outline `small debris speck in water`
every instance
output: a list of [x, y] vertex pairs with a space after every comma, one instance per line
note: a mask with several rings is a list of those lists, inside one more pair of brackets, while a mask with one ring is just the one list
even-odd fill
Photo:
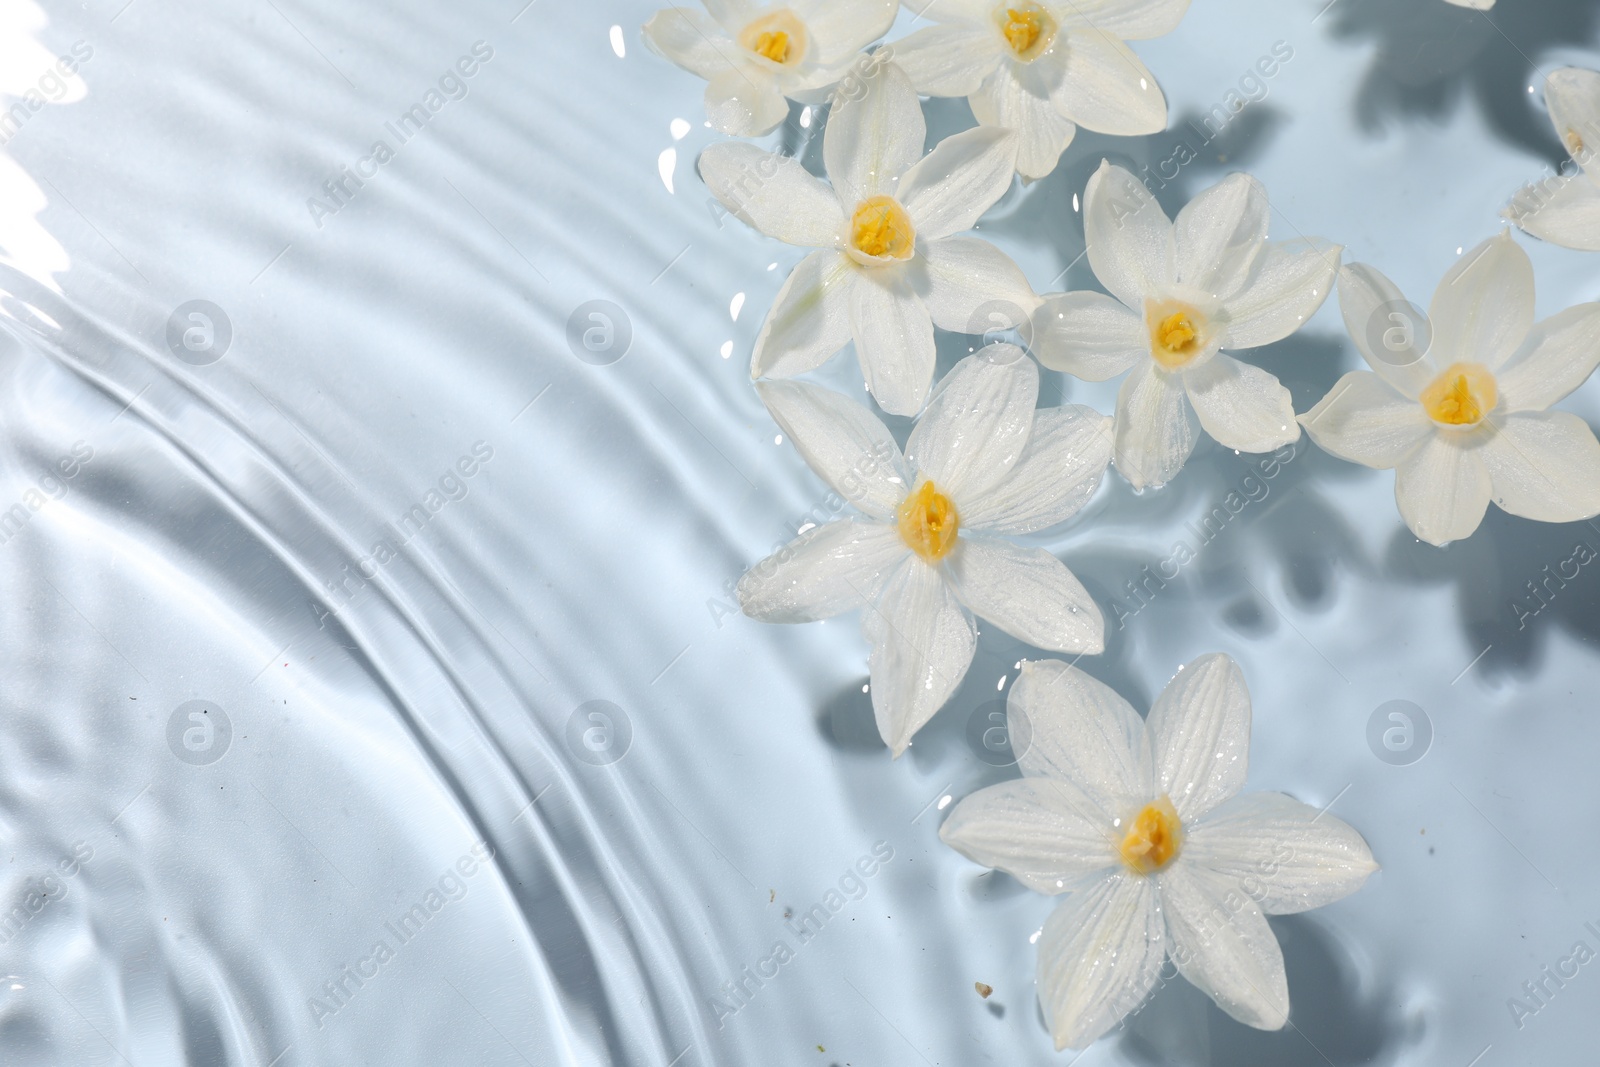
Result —
[[775, 890], [769, 889], [769, 903], [775, 902]]
[[988, 999], [993, 992], [993, 987], [982, 982], [974, 982], [977, 993], [984, 999]]

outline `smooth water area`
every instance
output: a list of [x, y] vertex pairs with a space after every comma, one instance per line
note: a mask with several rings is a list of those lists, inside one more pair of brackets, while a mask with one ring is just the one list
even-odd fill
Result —
[[[1303, 440], [1275, 457], [1240, 456], [1207, 442], [1169, 488], [1137, 496], [1115, 475], [1071, 525], [1034, 540], [1065, 558], [1107, 613], [1108, 651], [1079, 663], [1144, 709], [1181, 662], [1223, 650], [1242, 664], [1256, 706], [1250, 788], [1284, 790], [1357, 826], [1384, 869], [1348, 900], [1278, 921], [1294, 1008], [1284, 1032], [1249, 1031], [1180, 980], [1081, 1057], [1053, 1052], [1033, 997], [1034, 934], [1053, 903], [959, 857], [936, 838], [949, 800], [1017, 773], [989, 730], [1026, 648], [985, 626], [967, 683], [898, 762], [872, 726], [856, 620], [774, 628], [739, 616], [730, 589], [744, 568], [836, 505], [779, 435], [746, 380], [749, 345], [798, 251], [757, 236], [713, 206], [693, 167], [706, 143], [700, 82], [647, 52], [637, 36], [650, 3], [100, 0], [78, 5], [11, 0], [0, 19], [7, 105], [37, 93], [0, 155], [0, 650], [0, 1063], [10, 1065], [497, 1065], [996, 1064], [1279, 1065], [1580, 1063], [1592, 1058], [1600, 965], [1572, 963], [1577, 941], [1600, 949], [1600, 860], [1593, 850], [1600, 611], [1600, 525], [1543, 526], [1492, 511], [1475, 537], [1442, 550], [1416, 542], [1395, 513], [1391, 475], [1339, 462]], [[1564, 159], [1532, 87], [1555, 65], [1600, 65], [1600, 3], [1510, 0], [1485, 17], [1428, 0], [1200, 1], [1174, 36], [1136, 46], [1166, 90], [1173, 128], [1143, 140], [1080, 135], [1054, 176], [1011, 193], [981, 227], [1046, 291], [1093, 287], [1074, 198], [1102, 156], [1150, 171], [1169, 212], [1234, 168], [1250, 168], [1272, 192], [1275, 239], [1319, 234], [1379, 267], [1422, 303], [1459, 252], [1495, 232], [1499, 207]], [[1358, 359], [1330, 305], [1299, 335], [1250, 357], [1282, 378], [1305, 411]], [[1524, 241], [1537, 267], [1540, 318], [1600, 294], [1600, 257]], [[1045, 396], [1111, 409], [1115, 390], [1045, 373]], [[971, 124], [964, 101], [929, 105], [931, 139]], [[1600, 423], [1600, 383], [1591, 381], [1562, 406]], [[1541, 1010], [1515, 1021], [1506, 1004], [1545, 981]], [[941, 336], [941, 372], [977, 342]], [[838, 359], [823, 379], [858, 390], [852, 361]]]

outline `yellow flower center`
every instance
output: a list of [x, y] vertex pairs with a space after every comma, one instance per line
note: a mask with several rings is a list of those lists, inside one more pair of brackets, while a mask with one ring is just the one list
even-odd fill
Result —
[[1437, 423], [1452, 426], [1475, 426], [1496, 406], [1498, 399], [1497, 385], [1493, 376], [1486, 368], [1474, 363], [1455, 363], [1434, 379], [1423, 391], [1420, 400], [1427, 414]]
[[903, 260], [910, 258], [914, 249], [915, 231], [905, 210], [892, 196], [877, 196], [864, 201], [858, 206], [853, 215], [850, 240], [853, 248], [869, 259], [888, 259]]
[[1056, 25], [1050, 15], [1036, 4], [1029, 3], [1015, 7], [1005, 7], [998, 10], [996, 14], [1004, 37], [1017, 58], [1029, 62], [1048, 49], [1055, 35]]
[[1119, 848], [1120, 855], [1125, 865], [1135, 873], [1147, 875], [1160, 870], [1176, 858], [1182, 845], [1183, 831], [1176, 811], [1169, 798], [1163, 796], [1142, 809], [1133, 821]]
[[932, 481], [924, 481], [916, 491], [906, 497], [897, 510], [898, 530], [905, 544], [924, 560], [930, 563], [938, 562], [952, 550], [957, 541], [960, 518], [952, 501], [937, 489]]
[[789, 9], [780, 9], [769, 13], [749, 23], [740, 33], [739, 42], [742, 47], [765, 59], [784, 66], [794, 66], [804, 57], [805, 26]]
[[789, 51], [789, 38], [786, 32], [779, 30], [762, 32], [758, 38], [753, 50], [771, 60], [781, 64], [785, 62]]
[[1205, 347], [1204, 332], [1208, 322], [1203, 313], [1188, 305], [1174, 300], [1147, 304], [1146, 316], [1151, 340], [1152, 357], [1167, 370], [1179, 369], [1192, 361]]

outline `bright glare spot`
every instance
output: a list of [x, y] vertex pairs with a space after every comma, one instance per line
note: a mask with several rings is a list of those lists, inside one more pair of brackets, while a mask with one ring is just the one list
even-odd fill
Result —
[[869, 684], [864, 684], [862, 687], [862, 692], [865, 693], [869, 691]]
[[614, 25], [610, 28], [609, 35], [612, 49], [619, 58], [625, 58], [626, 50], [622, 27], [619, 25]]
[[1460, 256], [1463, 252], [1463, 247], [1458, 247], [1456, 254]]
[[802, 534], [815, 527], [816, 524], [808, 522], [797, 529], [796, 534]]
[[772, 263], [765, 269], [770, 272], [775, 269], [779, 265], [775, 262]]
[[1036, 930], [1029, 938], [1029, 943], [1032, 944], [1036, 943], [1042, 934], [1042, 929], [1040, 930]]
[[806, 106], [802, 111], [799, 122], [802, 128], [809, 128], [812, 120], [812, 110], [810, 106]]
[[680, 140], [687, 135], [691, 128], [690, 123], [680, 118], [674, 118], [670, 124], [670, 129], [671, 135], [675, 141]]
[[720, 354], [723, 359], [729, 359], [733, 351], [734, 343], [731, 339], [723, 343], [720, 349]]
[[937, 805], [937, 809], [942, 811], [950, 804], [953, 798], [952, 796], [947, 794], [940, 798]]
[[1075, 213], [1080, 211], [1080, 202], [1078, 194], [1074, 193], [1072, 198], [1073, 210]]
[[997, 691], [1003, 690], [1006, 680], [1006, 676], [1002, 675], [999, 679], [997, 685]]
[[1148, 90], [1148, 84], [1147, 79], [1141, 77], [1140, 82], [1142, 92], [1143, 91]]
[[775, 445], [781, 445], [783, 440], [782, 434], [775, 435], [774, 441]]
[[675, 148], [669, 147], [662, 152], [658, 158], [658, 172], [669, 194], [675, 193], [673, 179], [676, 164], [677, 154]]
[[730, 313], [732, 320], [736, 322], [738, 319], [745, 301], [745, 293], [739, 291], [732, 299], [730, 306]]

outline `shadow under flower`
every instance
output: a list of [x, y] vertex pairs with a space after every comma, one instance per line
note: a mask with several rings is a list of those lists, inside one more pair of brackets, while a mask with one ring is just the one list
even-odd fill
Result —
[[[1291, 999], [1290, 1025], [1279, 1031], [1258, 1031], [1227, 1016], [1200, 991], [1179, 978], [1165, 982], [1143, 1009], [1127, 1020], [1119, 1050], [1142, 1067], [1230, 1067], [1246, 1063], [1260, 1067], [1303, 1067], [1311, 1062], [1339, 1067], [1395, 1063], [1404, 1049], [1420, 1038], [1420, 1024], [1400, 1016], [1392, 990], [1367, 986], [1340, 945], [1319, 923], [1303, 915], [1272, 917], [1271, 925], [1282, 947]], [[1162, 976], [1173, 973], [1170, 961]]]
[[1592, 37], [1600, 27], [1600, 6], [1589, 0], [1517, 0], [1480, 12], [1433, 0], [1340, 0], [1327, 14], [1334, 38], [1376, 42], [1376, 54], [1356, 97], [1356, 115], [1363, 129], [1376, 133], [1394, 119], [1441, 122], [1464, 96], [1475, 101], [1489, 127], [1501, 137], [1558, 165], [1566, 158], [1543, 116], [1528, 106], [1530, 77], [1539, 81], [1535, 64], [1540, 53], [1554, 46], [1570, 45]]
[[1482, 675], [1531, 675], [1537, 669], [1552, 631], [1562, 628], [1587, 645], [1600, 645], [1600, 519], [1563, 524], [1540, 523], [1507, 514], [1492, 504], [1476, 534], [1441, 549], [1420, 542], [1401, 525], [1391, 539], [1382, 565], [1385, 578], [1418, 586], [1453, 585], [1462, 625], [1473, 648], [1484, 650], [1474, 669]]

